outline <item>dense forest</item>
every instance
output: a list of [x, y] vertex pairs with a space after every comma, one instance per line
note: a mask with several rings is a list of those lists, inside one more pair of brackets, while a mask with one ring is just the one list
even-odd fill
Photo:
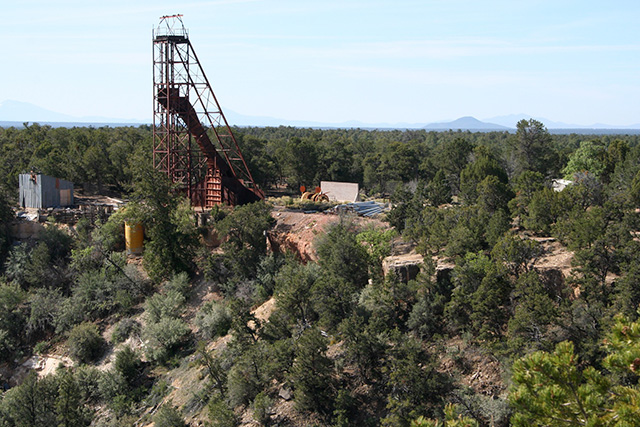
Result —
[[[413, 426], [640, 425], [640, 320], [640, 146], [637, 135], [551, 135], [541, 122], [522, 120], [515, 133], [488, 133], [345, 129], [241, 128], [233, 129], [256, 181], [266, 190], [318, 185], [320, 180], [359, 182], [363, 197], [390, 199], [394, 207], [385, 217], [388, 227], [363, 227], [347, 214], [314, 240], [318, 261], [303, 263], [292, 253], [269, 253], [265, 237], [275, 222], [269, 202], [211, 211], [211, 225], [224, 240], [215, 251], [202, 243], [207, 230], [196, 225], [190, 206], [151, 165], [152, 128], [53, 128], [36, 124], [0, 130], [0, 326], [0, 374], [6, 387], [0, 402], [0, 426], [130, 426], [239, 425]], [[72, 181], [84, 191], [125, 195], [129, 204], [102, 223], [81, 222], [66, 228], [50, 223], [37, 239], [13, 243], [9, 230], [19, 174], [30, 169]], [[413, 245], [425, 261], [415, 281], [383, 273], [382, 262], [398, 239]], [[29, 356], [66, 353], [74, 362], [43, 378], [31, 372], [18, 383], [10, 381], [12, 371]], [[141, 265], [126, 259], [123, 230], [125, 220], [145, 224], [145, 250]], [[567, 276], [536, 267], [549, 241], [557, 243], [573, 258]], [[496, 366], [498, 371], [490, 387], [479, 389], [465, 379]], [[189, 399], [179, 402], [168, 399], [192, 370]], [[267, 320], [256, 317], [256, 308], [273, 299], [276, 307]], [[198, 288], [213, 289], [216, 298], [198, 301]], [[561, 178], [573, 181], [563, 191], [554, 191], [552, 181]], [[282, 401], [294, 402], [290, 410], [282, 412]], [[451, 266], [444, 272], [436, 268], [440, 262]]]

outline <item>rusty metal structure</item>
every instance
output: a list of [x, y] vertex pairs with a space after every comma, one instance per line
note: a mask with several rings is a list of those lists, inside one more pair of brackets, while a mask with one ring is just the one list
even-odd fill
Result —
[[179, 190], [185, 192], [193, 205], [208, 208], [221, 204], [236, 205], [248, 203], [264, 198], [262, 191], [257, 187], [231, 130], [195, 52], [182, 21], [182, 15], [162, 16], [158, 26], [153, 32], [153, 84], [154, 108], [153, 131], [153, 160], [155, 168], [166, 173]]

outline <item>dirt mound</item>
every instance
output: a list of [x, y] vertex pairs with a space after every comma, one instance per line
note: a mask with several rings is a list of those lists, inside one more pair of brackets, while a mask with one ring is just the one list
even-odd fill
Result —
[[541, 243], [544, 249], [544, 254], [536, 261], [535, 268], [539, 270], [539, 271], [554, 270], [560, 271], [565, 278], [569, 276], [572, 268], [571, 264], [574, 254], [572, 251], [570, 251], [559, 242], [552, 238], [532, 238], [540, 243]]
[[297, 254], [303, 262], [317, 261], [317, 257], [313, 243], [316, 236], [323, 233], [332, 225], [346, 219], [360, 226], [371, 225], [381, 227], [388, 227], [388, 225], [377, 219], [360, 217], [354, 214], [339, 215], [330, 213], [306, 213], [299, 211], [292, 211], [281, 208], [275, 208], [271, 214], [276, 220], [276, 224], [267, 236], [271, 250], [275, 252], [291, 252]]

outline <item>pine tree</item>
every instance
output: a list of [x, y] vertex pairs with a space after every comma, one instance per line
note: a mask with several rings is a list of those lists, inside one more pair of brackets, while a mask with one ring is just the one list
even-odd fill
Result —
[[299, 338], [296, 345], [295, 359], [290, 372], [290, 377], [294, 390], [294, 398], [298, 409], [316, 411], [322, 413], [330, 413], [333, 399], [333, 387], [331, 375], [333, 366], [332, 361], [326, 356], [327, 346], [327, 340], [317, 328], [308, 328]]
[[89, 425], [89, 420], [81, 400], [81, 393], [75, 379], [71, 373], [65, 369], [58, 374], [58, 397], [55, 404], [58, 424], [59, 427], [79, 427]]
[[640, 426], [640, 391], [638, 385], [638, 373], [640, 369], [640, 322], [630, 322], [619, 315], [612, 329], [604, 343], [604, 348], [608, 354], [601, 363], [605, 370], [601, 371], [592, 366], [582, 369], [582, 363], [575, 354], [573, 343], [566, 341], [558, 344], [553, 353], [537, 352], [516, 361], [513, 366], [513, 378], [515, 385], [508, 396], [514, 412], [511, 422], [515, 426], [545, 426], [549, 425], [578, 426]]

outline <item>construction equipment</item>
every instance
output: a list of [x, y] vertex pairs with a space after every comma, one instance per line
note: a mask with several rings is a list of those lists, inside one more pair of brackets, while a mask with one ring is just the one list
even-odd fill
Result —
[[302, 193], [301, 200], [311, 200], [315, 202], [328, 202], [329, 198], [327, 194], [321, 192], [321, 187], [316, 187], [314, 192], [306, 191], [305, 185], [300, 188]]
[[194, 50], [182, 21], [182, 15], [161, 16], [160, 22], [153, 35], [153, 82], [154, 88], [153, 159], [155, 167], [165, 173], [191, 201], [193, 205], [208, 208], [222, 204], [235, 205], [253, 202], [264, 198], [264, 194], [255, 183], [239, 147]]

